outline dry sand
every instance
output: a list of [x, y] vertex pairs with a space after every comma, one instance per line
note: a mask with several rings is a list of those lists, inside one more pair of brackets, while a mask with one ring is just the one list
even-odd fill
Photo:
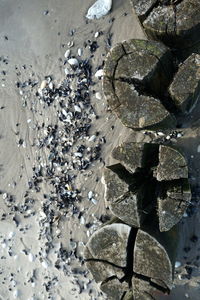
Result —
[[[105, 211], [103, 200], [103, 190], [100, 180], [96, 183], [96, 177], [101, 178], [101, 170], [105, 162], [110, 163], [109, 155], [112, 148], [124, 139], [131, 132], [120, 124], [106, 109], [106, 104], [103, 98], [99, 100], [91, 94], [91, 102], [99, 118], [93, 120], [90, 132], [90, 136], [99, 131], [99, 139], [105, 137], [106, 142], [102, 147], [101, 155], [102, 159], [94, 162], [86, 172], [76, 172], [77, 177], [74, 182], [75, 187], [81, 189], [82, 199], [79, 208], [83, 215], [85, 223], [80, 225], [79, 214], [73, 214], [70, 209], [65, 213], [60, 214], [59, 210], [55, 208], [55, 213], [59, 216], [49, 231], [45, 231], [50, 225], [46, 222], [42, 207], [47, 202], [42, 195], [50, 193], [50, 186], [48, 180], [42, 182], [40, 192], [36, 192], [32, 189], [28, 189], [28, 182], [33, 174], [32, 167], [37, 164], [36, 158], [40, 155], [42, 163], [46, 164], [48, 152], [33, 145], [42, 133], [35, 129], [35, 125], [56, 123], [56, 107], [45, 108], [36, 100], [33, 92], [29, 88], [26, 94], [21, 96], [15, 82], [34, 78], [39, 81], [39, 86], [46, 75], [52, 75], [56, 85], [65, 78], [63, 62], [65, 52], [68, 48], [67, 43], [74, 40], [74, 45], [71, 49], [72, 53], [77, 57], [77, 48], [83, 48], [84, 41], [95, 40], [94, 36], [95, 32], [104, 32], [96, 39], [99, 46], [91, 60], [94, 74], [109, 49], [106, 42], [111, 33], [112, 46], [116, 43], [125, 39], [134, 38], [146, 38], [136, 18], [132, 11], [128, 0], [114, 0], [111, 13], [102, 19], [90, 21], [86, 24], [85, 14], [93, 1], [89, 0], [53, 0], [25, 0], [0, 0], [0, 27], [1, 31], [0, 40], [1, 57], [0, 66], [1, 91], [0, 108], [0, 155], [1, 159], [0, 166], [1, 197], [0, 216], [0, 299], [5, 300], [19, 299], [23, 300], [58, 299], [70, 300], [77, 299], [106, 299], [99, 291], [98, 287], [76, 257], [82, 257], [83, 244], [87, 242], [88, 237], [101, 223], [97, 220]], [[200, 250], [200, 239], [195, 243], [190, 241], [190, 237], [194, 234], [198, 236], [200, 225], [199, 213], [197, 212], [191, 218], [186, 217], [181, 228], [181, 242], [177, 260], [183, 263], [178, 272], [185, 272], [184, 266], [186, 262], [193, 267], [192, 279], [179, 280], [176, 275], [176, 287], [167, 299], [184, 299], [188, 296], [192, 300], [199, 300], [199, 289], [200, 275], [197, 258]], [[193, 131], [186, 129], [185, 137], [179, 139], [185, 151], [190, 163], [190, 173], [195, 187], [199, 185], [199, 170], [197, 166], [200, 157], [196, 147], [200, 144], [198, 130]], [[72, 253], [72, 258], [61, 260], [61, 266], [59, 270], [55, 266], [61, 244], [63, 248]], [[14, 210], [20, 207], [24, 203], [27, 189], [29, 193], [29, 199], [36, 200], [24, 214]], [[97, 84], [90, 89], [102, 93], [100, 80], [95, 79]], [[97, 204], [88, 201], [87, 195], [89, 191], [93, 192]], [[152, 140], [149, 136], [137, 133], [136, 140]], [[7, 199], [9, 195], [13, 195], [15, 202], [8, 205]], [[52, 249], [46, 253], [49, 235]], [[83, 58], [89, 58], [90, 52], [86, 49], [83, 54]], [[193, 249], [185, 254], [183, 248], [189, 246]], [[48, 232], [48, 236], [38, 236], [42, 232]], [[88, 231], [85, 224], [94, 224]], [[69, 33], [71, 29], [76, 29], [72, 37]], [[23, 139], [24, 143], [19, 147], [19, 138]], [[35, 105], [37, 113], [30, 109]], [[187, 255], [187, 259], [182, 258]]]

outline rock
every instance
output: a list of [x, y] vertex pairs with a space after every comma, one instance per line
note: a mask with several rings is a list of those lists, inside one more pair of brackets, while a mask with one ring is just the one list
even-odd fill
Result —
[[[132, 226], [139, 227], [141, 226], [147, 214], [151, 211], [154, 201], [153, 197], [154, 183], [150, 181], [148, 183], [152, 184], [145, 184], [146, 177], [139, 174], [132, 175], [125, 170], [122, 166], [118, 165], [114, 165], [104, 170], [105, 196], [105, 200], [111, 212], [117, 217], [124, 222]], [[142, 182], [144, 179], [144, 183]]]
[[89, 19], [98, 19], [108, 14], [111, 9], [112, 5], [112, 0], [97, 0], [89, 9], [86, 16]]
[[169, 85], [173, 72], [173, 68], [172, 57], [169, 49], [164, 46], [160, 43], [152, 41], [136, 40], [129, 40], [115, 46], [107, 56], [104, 68], [103, 89], [107, 102], [111, 109], [118, 117], [125, 126], [132, 128], [151, 128], [156, 126], [165, 127], [165, 126], [172, 127], [175, 125], [175, 121], [169, 111], [174, 105], [170, 99], [164, 99], [163, 94], [163, 89]]
[[68, 61], [69, 65], [73, 66], [77, 66], [79, 63], [77, 59], [75, 58], [72, 58], [68, 59]]
[[190, 186], [187, 179], [183, 180], [175, 181], [173, 181], [169, 183], [164, 183], [162, 186], [160, 194], [157, 199], [158, 205], [158, 209], [159, 225], [160, 231], [167, 231], [169, 230], [176, 224], [180, 221], [187, 209], [191, 199], [191, 193]]
[[116, 278], [112, 278], [114, 279], [111, 279], [102, 283], [100, 287], [103, 292], [107, 294], [109, 300], [120, 300], [125, 298], [122, 298], [125, 292], [129, 290], [129, 287], [127, 282], [121, 282]]
[[[168, 1], [159, 1], [161, 2], [150, 0], [146, 1], [130, 0], [149, 38], [154, 39], [160, 40], [166, 44], [166, 45], [176, 49], [183, 50], [190, 48], [190, 53], [192, 53], [192, 47], [196, 47], [196, 44], [200, 42], [199, 32], [200, 28], [200, 3], [198, 0], [194, 0]], [[177, 52], [178, 56], [181, 54]]]
[[192, 54], [191, 56], [187, 58], [179, 68], [169, 88], [169, 92], [172, 98], [175, 102], [177, 106], [183, 113], [188, 112], [192, 110], [199, 99], [200, 97], [200, 55], [196, 54]]
[[188, 170], [187, 163], [183, 155], [176, 149], [170, 146], [168, 146], [160, 145], [159, 150], [159, 163], [156, 170], [154, 174], [155, 174], [158, 181], [167, 181], [174, 180], [182, 178], [188, 178]]

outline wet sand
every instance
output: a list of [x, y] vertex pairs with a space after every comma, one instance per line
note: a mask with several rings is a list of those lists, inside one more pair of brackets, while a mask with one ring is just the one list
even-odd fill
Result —
[[[101, 19], [86, 22], [85, 15], [93, 1], [70, 0], [52, 1], [43, 1], [1, 0], [0, 5], [0, 22], [1, 34], [0, 38], [1, 60], [0, 87], [1, 91], [0, 146], [1, 163], [0, 168], [1, 195], [0, 216], [0, 279], [1, 283], [0, 292], [0, 299], [10, 300], [15, 299], [71, 299], [106, 299], [85, 269], [81, 262], [83, 247], [91, 233], [101, 225], [100, 217], [106, 213], [103, 200], [103, 190], [101, 182], [101, 171], [103, 166], [111, 162], [109, 155], [112, 148], [127, 137], [131, 131], [123, 126], [107, 109], [102, 93], [101, 81], [93, 76], [101, 66], [104, 58], [109, 49], [108, 41], [111, 40], [111, 45], [129, 38], [146, 38], [132, 10], [128, 0], [124, 1], [116, 0], [109, 15]], [[90, 167], [84, 171], [74, 170], [73, 189], [80, 189], [81, 202], [76, 204], [77, 212], [72, 205], [66, 209], [60, 209], [55, 203], [51, 203], [43, 196], [51, 194], [51, 185], [47, 177], [39, 184], [40, 188], [38, 192], [28, 184], [33, 175], [33, 167], [38, 165], [38, 156], [40, 156], [40, 164], [48, 164], [48, 149], [38, 147], [37, 142], [43, 135], [43, 122], [45, 128], [50, 124], [57, 124], [57, 116], [58, 104], [46, 106], [35, 97], [35, 93], [45, 76], [51, 75], [56, 86], [65, 79], [64, 54], [68, 48], [68, 43], [73, 41], [75, 45], [71, 49], [72, 54], [80, 59], [86, 59], [92, 55], [88, 47], [84, 48], [84, 42], [96, 40], [99, 46], [91, 58], [92, 72], [92, 77], [96, 84], [89, 87], [91, 104], [97, 117], [92, 119], [89, 137], [99, 132], [99, 135], [94, 143], [89, 146], [101, 145], [100, 157], [91, 163]], [[200, 241], [195, 242], [189, 241], [193, 234], [198, 236], [199, 220], [199, 214], [197, 210], [191, 218], [187, 216], [181, 229], [181, 241], [177, 259], [183, 264], [178, 271], [184, 273], [185, 262], [192, 266], [194, 274], [190, 280], [186, 279], [181, 280], [176, 276], [176, 286], [173, 290], [171, 295], [161, 299], [185, 299], [187, 293], [192, 300], [199, 299], [199, 270], [197, 257], [200, 250]], [[177, 141], [184, 149], [190, 164], [190, 175], [194, 186], [198, 188], [199, 176], [197, 147], [199, 142], [199, 133], [198, 128], [194, 132], [187, 128], [185, 135]], [[23, 89], [17, 88], [16, 83], [26, 81], [30, 78], [38, 81], [37, 87]], [[54, 213], [54, 222], [49, 222], [49, 210], [45, 215], [44, 208], [46, 204]], [[134, 135], [138, 141], [152, 139], [141, 132]], [[76, 51], [83, 47], [83, 56], [79, 58]], [[93, 91], [100, 92], [103, 98], [97, 99]], [[91, 190], [95, 201], [88, 200], [88, 194]], [[98, 38], [94, 38], [95, 32], [104, 32]], [[185, 254], [184, 247], [192, 247], [191, 251]], [[83, 144], [88, 146], [88, 141], [83, 140]], [[70, 30], [75, 30], [72, 36]], [[71, 153], [68, 160], [72, 159]], [[187, 259], [182, 258], [187, 255]]]

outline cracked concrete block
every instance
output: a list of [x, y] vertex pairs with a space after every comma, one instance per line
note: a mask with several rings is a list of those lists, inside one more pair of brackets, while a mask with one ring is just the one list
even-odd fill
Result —
[[189, 112], [194, 108], [195, 104], [199, 101], [200, 97], [200, 55], [198, 54], [194, 54], [194, 53], [184, 61], [180, 66], [169, 88], [169, 92], [172, 98], [175, 102], [177, 107], [184, 113]]
[[100, 289], [110, 298], [107, 299], [112, 300], [120, 300], [124, 299], [123, 297], [124, 293], [128, 291], [129, 289], [128, 283], [126, 282], [121, 282], [116, 278], [112, 278], [109, 280], [107, 280], [100, 285]]
[[157, 199], [158, 205], [159, 228], [161, 232], [170, 230], [172, 227], [180, 221], [189, 205], [191, 198], [191, 191], [189, 183], [187, 179], [183, 180], [175, 181], [171, 181], [170, 183], [164, 183], [162, 187], [161, 192]]
[[104, 68], [103, 89], [107, 102], [111, 109], [118, 117], [125, 126], [138, 129], [145, 128], [151, 128], [156, 126], [165, 127], [171, 127], [175, 126], [175, 120], [169, 111], [174, 105], [170, 98], [163, 94], [163, 90], [168, 86], [173, 74], [173, 61], [171, 53], [169, 49], [159, 42], [142, 40], [129, 40], [116, 45], [109, 53], [106, 59]]
[[93, 257], [89, 250], [87, 246], [86, 247], [84, 252], [84, 256], [86, 263], [86, 267], [88, 268], [92, 275], [94, 279], [97, 283], [100, 282], [104, 281], [105, 279], [113, 276], [117, 276], [117, 278], [122, 278], [124, 275], [124, 273], [122, 269], [103, 261], [104, 260], [98, 260]]
[[131, 227], [127, 225], [123, 224], [110, 224], [112, 225], [107, 225], [103, 227], [94, 233], [89, 240], [87, 244], [88, 249], [94, 259], [103, 260], [115, 265], [119, 267], [126, 267], [126, 246], [128, 242], [128, 238], [130, 233]]
[[114, 159], [118, 160], [130, 173], [134, 173], [137, 171], [142, 168], [150, 168], [156, 164], [157, 162], [157, 157], [158, 147], [160, 146], [153, 144], [142, 143], [130, 142], [125, 142], [120, 145], [114, 148], [111, 155]]
[[145, 20], [148, 15], [157, 2], [157, 0], [130, 0], [131, 3], [136, 13], [136, 14], [141, 22]]
[[104, 172], [105, 196], [105, 200], [112, 214], [114, 215], [124, 222], [132, 226], [139, 227], [141, 226], [145, 219], [147, 214], [152, 210], [154, 200], [152, 195], [154, 195], [153, 191], [155, 186], [154, 182], [150, 180], [145, 184], [146, 179], [144, 174], [137, 174], [137, 173], [133, 175], [127, 172], [123, 173], [124, 169], [123, 167], [116, 169], [116, 166], [110, 166], [111, 169], [105, 169]]
[[[136, 274], [140, 274], [142, 280], [149, 282], [148, 278], [161, 281], [167, 290], [172, 288], [173, 280], [174, 261], [171, 260], [170, 254], [166, 248], [164, 243], [162, 242], [162, 238], [166, 237], [164, 233], [160, 233], [156, 236], [155, 232], [149, 232], [139, 229], [136, 237], [134, 249], [133, 260], [134, 264], [133, 265], [133, 270]], [[174, 242], [172, 238], [166, 238], [167, 242]]]
[[132, 280], [132, 286], [134, 298], [134, 300], [155, 300], [155, 299], [152, 294], [158, 293], [156, 288], [152, 287], [148, 281], [145, 281], [141, 278], [133, 277]]
[[167, 181], [174, 180], [182, 178], [188, 178], [188, 169], [186, 160], [182, 154], [178, 150], [173, 147], [169, 146], [161, 145], [159, 147], [159, 163], [154, 174], [155, 175], [157, 180], [160, 181]]
[[172, 48], [182, 50], [189, 48], [192, 54], [192, 47], [200, 42], [199, 32], [200, 28], [200, 4], [199, 0], [175, 0], [157, 1], [149, 0], [145, 1], [135, 0], [131, 0], [132, 5], [142, 24], [146, 32], [149, 37], [154, 39], [161, 40], [163, 43]]

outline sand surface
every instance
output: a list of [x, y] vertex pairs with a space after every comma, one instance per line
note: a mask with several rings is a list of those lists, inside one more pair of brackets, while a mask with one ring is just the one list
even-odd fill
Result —
[[[39, 147], [38, 142], [44, 135], [45, 128], [50, 124], [59, 124], [57, 119], [58, 103], [48, 106], [41, 103], [35, 95], [45, 76], [52, 76], [55, 86], [65, 79], [64, 54], [69, 47], [68, 43], [73, 41], [75, 45], [71, 49], [72, 54], [80, 59], [87, 59], [91, 56], [89, 49], [84, 47], [84, 42], [96, 40], [99, 46], [90, 60], [92, 65], [93, 75], [102, 64], [104, 58], [110, 47], [107, 40], [111, 40], [112, 46], [119, 41], [131, 38], [145, 38], [136, 17], [133, 13], [128, 0], [114, 0], [111, 13], [100, 20], [86, 21], [85, 17], [87, 10], [93, 2], [92, 0], [42, 0], [0, 0], [0, 7], [0, 81], [1, 96], [0, 101], [0, 192], [0, 299], [5, 300], [19, 299], [23, 300], [58, 299], [68, 300], [79, 299], [107, 299], [101, 293], [82, 263], [83, 248], [89, 237], [101, 224], [100, 217], [106, 213], [103, 200], [103, 188], [100, 180], [102, 167], [111, 162], [109, 155], [112, 148], [127, 137], [130, 131], [122, 126], [107, 109], [103, 95], [100, 100], [95, 97], [95, 92], [102, 94], [101, 81], [93, 76], [95, 84], [90, 87], [91, 102], [94, 112], [88, 137], [79, 141], [87, 147], [93, 147], [97, 144], [101, 146], [100, 157], [92, 163], [86, 171], [74, 170], [73, 190], [79, 189], [82, 202], [62, 209], [52, 200], [44, 196], [53, 193], [49, 178], [45, 177], [40, 184], [38, 192], [29, 183], [33, 175], [33, 167], [48, 165], [48, 149]], [[200, 225], [198, 207], [198, 203], [195, 203], [195, 213], [190, 217], [185, 218], [181, 227], [181, 240], [177, 260], [181, 262], [181, 266], [177, 271], [175, 285], [171, 295], [161, 299], [180, 299], [189, 298], [193, 300], [199, 299], [199, 288], [200, 276], [198, 261], [200, 246], [200, 239], [196, 242], [189, 240], [194, 235], [198, 237]], [[191, 182], [197, 192], [199, 184], [199, 154], [196, 149], [200, 143], [198, 125], [195, 130], [184, 129], [184, 136], [177, 141], [184, 150], [189, 162]], [[33, 87], [17, 88], [17, 82], [25, 82], [30, 78], [38, 83]], [[138, 133], [134, 135], [137, 141], [152, 141], [155, 136]], [[190, 279], [179, 279], [178, 274], [186, 273], [186, 264], [194, 270]], [[100, 132], [95, 141], [89, 143], [88, 138], [93, 135]], [[77, 53], [78, 48], [83, 49], [83, 55], [79, 58]], [[98, 38], [94, 38], [95, 32], [103, 32]], [[93, 201], [87, 199], [90, 191], [93, 195]], [[182, 249], [185, 247], [192, 247], [187, 253]], [[198, 119], [198, 110], [195, 110], [195, 120]], [[193, 198], [198, 201], [198, 192]], [[187, 127], [194, 121], [189, 119]], [[68, 160], [73, 159], [70, 152]], [[71, 152], [75, 153], [75, 145]], [[53, 218], [49, 219], [53, 211]], [[74, 30], [73, 36], [69, 33]]]

